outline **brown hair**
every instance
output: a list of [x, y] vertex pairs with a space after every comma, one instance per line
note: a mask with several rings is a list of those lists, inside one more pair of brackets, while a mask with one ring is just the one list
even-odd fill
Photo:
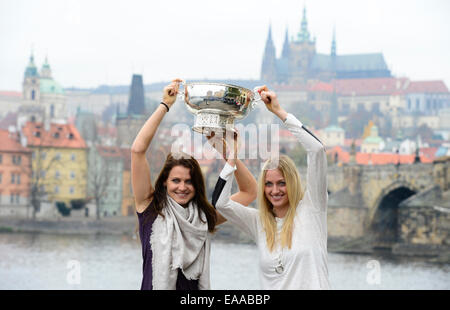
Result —
[[208, 200], [206, 196], [206, 188], [204, 178], [200, 167], [196, 159], [191, 156], [184, 154], [179, 158], [175, 158], [171, 153], [169, 153], [162, 169], [155, 183], [154, 192], [148, 197], [151, 201], [149, 205], [144, 212], [144, 222], [146, 222], [152, 217], [159, 215], [163, 216], [162, 211], [167, 202], [167, 187], [163, 184], [167, 181], [170, 171], [176, 166], [181, 166], [189, 169], [192, 183], [195, 189], [195, 194], [192, 200], [206, 217], [208, 225], [208, 231], [214, 232], [217, 220], [216, 212], [214, 208]]

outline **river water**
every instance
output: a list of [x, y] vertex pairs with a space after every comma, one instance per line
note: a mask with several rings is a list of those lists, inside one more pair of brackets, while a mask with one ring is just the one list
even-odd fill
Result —
[[[109, 289], [132, 290], [139, 289], [142, 275], [142, 262], [140, 245], [137, 240], [127, 236], [78, 236], [39, 234], [5, 234], [0, 234], [0, 289], [30, 289], [34, 290], [49, 289], [76, 289], [99, 290]], [[370, 289], [386, 289], [390, 290], [401, 289], [450, 289], [450, 265], [437, 265], [409, 259], [397, 259], [384, 256], [344, 254], [329, 253], [329, 272], [332, 288], [349, 290]], [[211, 289], [259, 289], [257, 250], [255, 245], [230, 243], [213, 239], [211, 253]]]

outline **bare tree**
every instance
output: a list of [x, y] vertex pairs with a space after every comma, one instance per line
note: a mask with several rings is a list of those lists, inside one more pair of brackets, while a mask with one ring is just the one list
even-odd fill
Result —
[[97, 147], [100, 145], [97, 139], [96, 143], [90, 145], [88, 161], [88, 200], [95, 202], [96, 208], [96, 219], [100, 221], [100, 209], [102, 200], [106, 195], [108, 187], [110, 184], [113, 174], [109, 168], [107, 160], [102, 157], [97, 150]]

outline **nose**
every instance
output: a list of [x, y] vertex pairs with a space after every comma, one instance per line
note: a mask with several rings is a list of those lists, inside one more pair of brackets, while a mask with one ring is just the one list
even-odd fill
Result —
[[183, 191], [186, 190], [187, 187], [186, 186], [185, 182], [181, 182], [179, 186], [179, 190]]
[[272, 189], [272, 193], [275, 194], [279, 192], [279, 189], [277, 185], [275, 184], [274, 184]]

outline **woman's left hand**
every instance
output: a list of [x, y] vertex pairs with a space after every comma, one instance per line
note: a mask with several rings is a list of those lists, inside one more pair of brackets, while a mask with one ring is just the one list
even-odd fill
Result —
[[261, 98], [265, 104], [266, 108], [271, 112], [278, 116], [282, 121], [286, 118], [287, 114], [283, 108], [279, 104], [277, 96], [275, 92], [268, 89], [268, 87], [264, 85], [257, 90], [261, 97]]

